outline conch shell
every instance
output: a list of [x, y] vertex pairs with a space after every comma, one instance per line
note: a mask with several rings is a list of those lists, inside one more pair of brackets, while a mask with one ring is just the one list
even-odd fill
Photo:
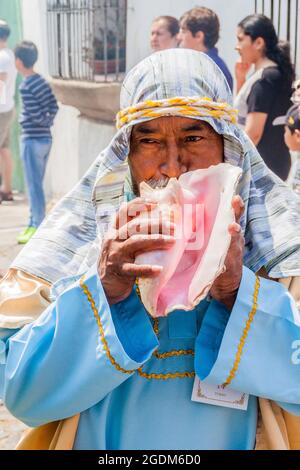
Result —
[[157, 206], [150, 214], [150, 219], [160, 216], [163, 220], [170, 219], [175, 223], [175, 243], [169, 250], [157, 250], [138, 255], [135, 260], [136, 264], [146, 264], [163, 266], [161, 273], [155, 278], [140, 278], [138, 282], [142, 302], [149, 313], [154, 317], [165, 316], [176, 309], [191, 310], [202, 300], [206, 297], [215, 279], [223, 272], [225, 259], [229, 248], [231, 239], [228, 229], [229, 224], [235, 221], [232, 206], [232, 201], [242, 170], [227, 163], [223, 163], [203, 170], [197, 170], [182, 174], [179, 179], [171, 178], [164, 189], [153, 189], [147, 184], [143, 182], [140, 186], [141, 196], [147, 197], [158, 202]]

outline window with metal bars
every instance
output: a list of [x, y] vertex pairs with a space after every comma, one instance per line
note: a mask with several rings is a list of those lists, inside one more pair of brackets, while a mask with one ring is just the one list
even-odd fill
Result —
[[50, 75], [55, 78], [104, 82], [111, 81], [121, 81], [124, 75], [126, 64], [126, 24], [127, 0], [47, 0], [47, 21], [49, 44], [49, 63]]
[[294, 62], [296, 71], [299, 75], [300, 71], [300, 58], [298, 52], [300, 44], [299, 26], [300, 18], [300, 4], [299, 0], [254, 0], [254, 4], [255, 12], [264, 14], [272, 20], [279, 38], [281, 39], [285, 39], [290, 42], [291, 46], [292, 58]]

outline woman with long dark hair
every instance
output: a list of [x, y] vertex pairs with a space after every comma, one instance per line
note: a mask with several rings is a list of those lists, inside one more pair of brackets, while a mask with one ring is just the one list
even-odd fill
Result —
[[[289, 43], [279, 41], [273, 24], [270, 19], [263, 15], [255, 14], [246, 17], [239, 23], [237, 33], [237, 50], [241, 57], [241, 62], [236, 64], [237, 95], [235, 101], [235, 105], [239, 112], [239, 122], [258, 149], [262, 157], [271, 170], [284, 180], [288, 177], [291, 165], [291, 160], [289, 152], [284, 142], [283, 129], [278, 126], [273, 126], [273, 122], [276, 117], [284, 115], [291, 105], [292, 83], [294, 79], [294, 68], [291, 62]], [[255, 72], [246, 80], [246, 76], [252, 64]]]

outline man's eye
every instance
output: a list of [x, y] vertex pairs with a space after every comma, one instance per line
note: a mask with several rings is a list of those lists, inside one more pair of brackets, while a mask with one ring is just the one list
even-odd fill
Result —
[[141, 143], [150, 144], [154, 144], [159, 142], [153, 139], [149, 139], [145, 138], [143, 139], [141, 139]]
[[188, 136], [186, 139], [187, 142], [198, 142], [202, 140], [203, 138], [204, 137], [196, 136]]

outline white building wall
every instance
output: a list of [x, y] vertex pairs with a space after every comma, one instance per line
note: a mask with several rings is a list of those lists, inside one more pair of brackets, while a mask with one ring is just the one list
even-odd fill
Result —
[[48, 76], [48, 46], [47, 31], [46, 0], [21, 0], [22, 11], [23, 31], [24, 39], [33, 41], [38, 46], [39, 52], [39, 59], [35, 69], [44, 76]]

